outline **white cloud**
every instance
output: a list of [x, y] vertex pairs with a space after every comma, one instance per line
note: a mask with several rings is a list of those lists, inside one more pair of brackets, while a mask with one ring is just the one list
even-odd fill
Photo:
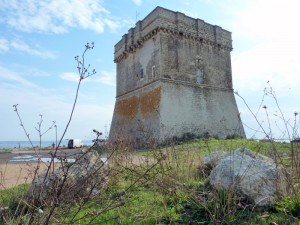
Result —
[[299, 17], [298, 10], [300, 6], [300, 2], [297, 0], [282, 1], [280, 0], [254, 0], [243, 6], [245, 8], [240, 8], [240, 10], [235, 10], [235, 13], [238, 18], [239, 19], [235, 21], [234, 32], [239, 32], [239, 34], [248, 37], [254, 38], [281, 39], [287, 39], [295, 37], [295, 35], [299, 37], [300, 33], [295, 29], [298, 25]]
[[0, 38], [0, 52], [5, 52], [9, 50], [9, 43], [6, 39], [2, 38]]
[[47, 72], [36, 68], [28, 68], [25, 66], [24, 68], [28, 71], [25, 73], [32, 75], [30, 76], [39, 77], [49, 77], [50, 75], [51, 74]]
[[77, 73], [67, 72], [66, 73], [62, 73], [60, 76], [61, 79], [69, 81], [78, 83], [79, 81], [79, 75]]
[[267, 80], [271, 81], [273, 85], [280, 89], [289, 88], [294, 88], [300, 85], [300, 64], [296, 62], [300, 55], [300, 45], [292, 50], [283, 45], [285, 44], [283, 43], [271, 41], [269, 43], [265, 43], [254, 47], [246, 51], [241, 52], [240, 54], [234, 55], [233, 60], [233, 72], [236, 84], [244, 84], [242, 88], [245, 90], [249, 90], [254, 91], [263, 86]]
[[139, 6], [142, 4], [142, 0], [133, 0], [134, 3]]
[[[115, 86], [116, 85], [115, 74], [114, 72], [105, 71], [101, 71], [100, 74], [100, 78], [93, 78], [96, 77], [95, 75], [84, 80], [86, 82], [95, 82], [111, 86]], [[69, 81], [78, 83], [79, 79], [79, 75], [75, 73], [71, 72], [65, 72], [67, 73], [62, 73], [60, 76], [61, 79]]]
[[8, 81], [13, 81], [18, 83], [24, 86], [29, 87], [38, 87], [35, 84], [23, 78], [22, 76], [15, 72], [6, 68], [0, 66], [0, 78], [5, 80]]
[[30, 46], [24, 42], [20, 40], [14, 40], [10, 42], [10, 44], [11, 48], [21, 52], [27, 53], [27, 54], [36, 56], [47, 59], [52, 59], [56, 58], [56, 56], [53, 52], [45, 50], [40, 49], [38, 48], [34, 48]]
[[28, 0], [18, 0], [14, 1], [8, 0], [3, 0], [0, 11], [3, 16], [2, 21], [15, 28], [15, 29], [27, 32], [63, 33], [68, 31], [68, 28], [75, 28], [80, 27], [80, 28], [93, 30], [100, 33], [104, 31], [105, 24], [112, 29], [117, 28], [117, 22], [116, 22], [109, 18], [109, 13], [102, 5], [102, 1], [86, 0], [85, 1], [79, 0], [46, 0], [42, 1]]
[[118, 21], [114, 21], [109, 19], [105, 19], [104, 21], [107, 26], [113, 31], [115, 31], [120, 27], [120, 23]]
[[5, 38], [0, 38], [0, 52], [8, 52], [9, 50], [13, 50], [31, 55], [40, 57], [46, 59], [53, 59], [57, 57], [55, 53], [54, 52], [42, 49], [39, 47], [33, 47], [29, 45], [22, 40], [18, 39], [12, 40], [8, 40]]
[[[231, 15], [231, 19], [228, 27], [233, 33], [233, 42], [234, 46], [233, 57], [233, 73], [238, 82], [249, 82], [258, 83], [258, 79], [264, 82], [271, 78], [284, 76], [283, 82], [291, 77], [295, 77], [299, 74], [300, 68], [296, 61], [299, 56], [300, 45], [298, 41], [300, 37], [300, 32], [294, 29], [297, 25], [300, 18], [296, 12], [300, 5], [300, 2], [293, 0], [287, 2], [283, 2], [278, 0], [257, 0], [242, 2], [235, 0], [220, 1], [219, 7], [225, 11], [225, 15]], [[226, 3], [233, 3], [226, 7]]]
[[116, 78], [116, 76], [114, 72], [104, 71], [102, 71], [99, 79], [96, 80], [97, 82], [108, 85], [113, 86], [117, 85], [116, 84], [115, 76]]
[[247, 47], [239, 47], [238, 53], [233, 53], [233, 70], [235, 86], [246, 91], [262, 90], [268, 80], [270, 80], [275, 89], [283, 91], [290, 89], [296, 89], [300, 84], [300, 64], [297, 62], [300, 57], [300, 32], [296, 29], [300, 16], [296, 11], [300, 6], [300, 2], [292, 0], [285, 2], [277, 0], [256, 0], [250, 3], [244, 8], [240, 8], [233, 23], [233, 32], [237, 34], [238, 39], [233, 40], [236, 46], [238, 41], [246, 41]]

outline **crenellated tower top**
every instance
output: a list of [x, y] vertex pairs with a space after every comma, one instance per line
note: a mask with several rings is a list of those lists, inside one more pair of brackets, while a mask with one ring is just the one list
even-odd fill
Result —
[[137, 22], [135, 27], [128, 30], [128, 33], [123, 35], [122, 39], [115, 45], [114, 61], [118, 63], [129, 54], [142, 47], [144, 42], [156, 35], [159, 32], [171, 33], [171, 34], [201, 42], [202, 43], [224, 49], [225, 50], [232, 51], [232, 45], [231, 32], [225, 30], [218, 26], [206, 23], [204, 20], [191, 18], [180, 12], [176, 12], [160, 7], [156, 7], [151, 13], [142, 20]]

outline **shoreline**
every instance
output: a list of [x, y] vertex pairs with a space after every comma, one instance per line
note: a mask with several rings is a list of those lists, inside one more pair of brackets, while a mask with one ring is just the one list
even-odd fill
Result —
[[[55, 147], [57, 142], [57, 144], [60, 143], [55, 140], [44, 140], [40, 142], [41, 141], [33, 141], [29, 142], [28, 140], [24, 141], [0, 141], [0, 151], [3, 150], [22, 149], [30, 149], [34, 148], [32, 146], [35, 148], [39, 148], [39, 147], [41, 143], [41, 149], [49, 149], [53, 148], [53, 144]], [[61, 141], [59, 148], [67, 148], [68, 146], [69, 139], [65, 139]], [[91, 146], [94, 144], [92, 140], [88, 139], [84, 140], [81, 140], [84, 146]]]
[[[16, 157], [29, 156], [41, 158], [40, 157], [52, 158], [52, 153], [56, 150], [54, 149], [44, 149], [40, 150], [28, 149], [23, 148], [25, 149], [15, 149], [7, 151], [8, 152], [4, 151], [0, 154], [0, 164], [4, 164], [8, 163], [13, 164], [22, 163], [37, 162], [24, 159], [24, 161], [20, 160], [21, 161], [11, 161]], [[82, 152], [82, 149], [69, 149], [65, 148], [61, 149], [60, 147], [57, 152], [57, 157], [61, 157], [72, 158], [76, 155]]]

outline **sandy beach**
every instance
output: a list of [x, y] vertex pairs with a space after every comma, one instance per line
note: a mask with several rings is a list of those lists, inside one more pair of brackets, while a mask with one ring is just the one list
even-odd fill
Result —
[[[27, 183], [31, 183], [35, 171], [38, 173], [42, 173], [46, 170], [47, 166], [47, 165], [40, 163], [12, 163], [9, 163], [5, 164], [0, 164], [0, 189], [3, 189], [12, 187], [20, 184]], [[37, 171], [37, 166], [39, 166], [39, 168]]]
[[[51, 159], [51, 155], [55, 151], [52, 149], [39, 151], [37, 152], [31, 149], [15, 149], [11, 151], [13, 152], [3, 153], [0, 154], [0, 189], [4, 189], [25, 183], [31, 183], [36, 172], [38, 174], [44, 173], [47, 169], [48, 163]], [[60, 149], [57, 153], [57, 158], [62, 157], [62, 158], [73, 159], [79, 154], [82, 153], [82, 149]], [[154, 163], [155, 161], [151, 156], [150, 158], [132, 154], [129, 158], [126, 159], [129, 163], [137, 165], [142, 164]], [[60, 166], [60, 162], [54, 164], [57, 168]], [[108, 156], [103, 155], [103, 159]], [[38, 163], [37, 159], [41, 160]]]
[[[35, 173], [41, 174], [47, 170], [48, 163], [43, 161], [39, 162], [35, 159], [40, 158], [51, 158], [52, 150], [35, 151], [30, 149], [17, 149], [19, 150], [14, 150], [10, 153], [0, 153], [0, 189], [3, 189], [15, 186], [20, 184], [27, 183], [31, 183]], [[73, 149], [69, 150], [68, 148], [63, 150], [59, 150], [57, 155], [60, 157], [74, 158], [77, 154], [81, 152], [81, 150]], [[59, 163], [56, 163], [56, 166], [59, 166]]]

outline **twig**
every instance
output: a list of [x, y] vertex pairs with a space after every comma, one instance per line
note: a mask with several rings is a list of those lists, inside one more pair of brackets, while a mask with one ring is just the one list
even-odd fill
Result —
[[19, 114], [18, 110], [17, 106], [18, 108], [18, 104], [15, 104], [14, 106], [13, 104], [14, 110], [16, 113], [19, 119], [20, 123], [20, 125], [23, 129], [31, 145], [34, 150], [35, 148], [29, 136], [29, 134], [26, 130], [24, 125], [23, 124], [22, 120]]

